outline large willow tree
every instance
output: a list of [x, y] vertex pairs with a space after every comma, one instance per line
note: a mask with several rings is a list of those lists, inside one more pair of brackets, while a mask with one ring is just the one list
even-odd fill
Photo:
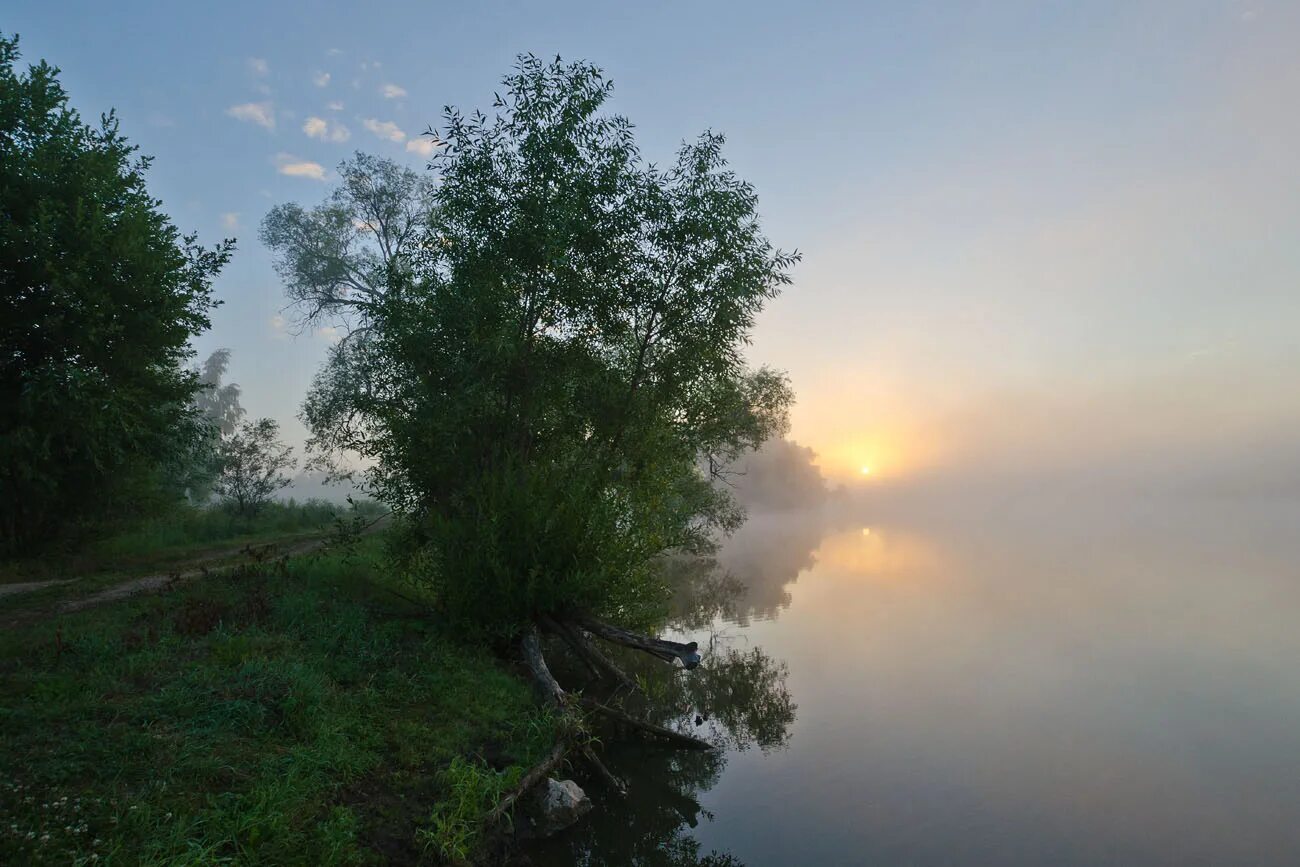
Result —
[[[701, 550], [742, 518], [718, 477], [732, 460], [783, 430], [792, 393], [782, 373], [747, 367], [742, 353], [758, 311], [786, 282], [797, 256], [774, 249], [758, 227], [755, 191], [726, 168], [720, 136], [709, 133], [684, 146], [668, 168], [642, 161], [628, 119], [602, 111], [612, 88], [593, 65], [541, 61], [523, 56], [489, 115], [448, 110], [431, 192], [388, 163], [357, 159], [341, 167], [347, 189], [320, 210], [279, 207], [264, 221], [263, 234], [307, 319], [335, 314], [348, 325], [303, 408], [317, 451], [361, 456], [372, 492], [391, 504], [402, 519], [405, 560], [413, 577], [430, 585], [449, 619], [472, 633], [518, 644], [544, 694], [574, 723], [554, 749], [487, 816], [491, 824], [575, 748], [612, 787], [622, 788], [579, 734], [586, 729], [543, 658], [539, 627], [559, 637], [600, 676], [630, 688], [632, 681], [588, 640], [588, 633], [693, 668], [701, 662], [697, 647], [632, 632], [665, 613], [670, 586], [655, 560], [667, 550]], [[593, 709], [676, 746], [708, 750], [710, 743], [596, 702]], [[392, 245], [391, 224], [421, 227]], [[375, 201], [403, 219], [379, 223]]]
[[438, 589], [438, 597], [458, 622], [501, 638], [516, 637], [540, 620], [595, 616], [635, 627], [660, 611], [668, 593], [651, 566], [664, 550], [705, 548], [715, 530], [734, 527], [741, 515], [710, 473], [782, 429], [791, 394], [783, 374], [746, 368], [742, 352], [757, 313], [785, 282], [797, 256], [776, 250], [759, 230], [754, 189], [726, 168], [720, 135], [708, 133], [682, 147], [673, 165], [662, 168], [641, 159], [628, 119], [601, 111], [612, 90], [597, 67], [522, 57], [490, 115], [447, 109], [442, 149], [430, 168], [441, 173], [422, 243], [389, 269], [382, 293], [365, 293], [362, 328], [337, 348], [306, 403], [305, 414], [320, 449], [361, 454], [375, 492], [404, 515], [413, 571]]

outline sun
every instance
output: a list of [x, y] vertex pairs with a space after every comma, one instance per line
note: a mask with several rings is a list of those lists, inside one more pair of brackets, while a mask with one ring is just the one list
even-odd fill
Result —
[[860, 473], [865, 476], [870, 475], [872, 471], [870, 467], [866, 465], [862, 465], [860, 469]]

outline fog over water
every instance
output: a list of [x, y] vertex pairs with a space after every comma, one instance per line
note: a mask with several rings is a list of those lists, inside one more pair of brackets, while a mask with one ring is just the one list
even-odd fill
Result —
[[[1228, 473], [1125, 473], [1057, 473], [1038, 478], [938, 479], [912, 486], [852, 486], [819, 494], [810, 454], [782, 443], [734, 482], [752, 510], [748, 521], [717, 553], [714, 574], [734, 578], [738, 595], [711, 623], [683, 616], [677, 629], [718, 653], [759, 649], [781, 673], [795, 713], [782, 738], [769, 744], [728, 743], [724, 763], [700, 784], [678, 834], [751, 865], [814, 864], [1293, 864], [1300, 849], [1300, 665], [1300, 503], [1285, 484], [1216, 486]], [[625, 856], [611, 828], [627, 820], [615, 807], [540, 856], [542, 863], [568, 863], [579, 852], [594, 864]], [[622, 761], [632, 777], [664, 762], [661, 753]]]
[[901, 516], [861, 509], [758, 515], [720, 552], [719, 562], [746, 585], [740, 614], [717, 628], [789, 665], [788, 688], [799, 709], [785, 750], [737, 753], [701, 803], [717, 817], [695, 831], [705, 848], [726, 849], [750, 864], [1292, 863], [1300, 845], [1300, 635], [1294, 627], [1300, 596], [1300, 508], [1271, 501], [1134, 499], [1106, 504], [1021, 499], [980, 510], [939, 509], [928, 520], [914, 504]]

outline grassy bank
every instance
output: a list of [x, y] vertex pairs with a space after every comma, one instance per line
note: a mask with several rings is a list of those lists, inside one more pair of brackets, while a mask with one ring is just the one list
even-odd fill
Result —
[[551, 744], [552, 732], [536, 712], [527, 688], [486, 651], [450, 641], [421, 609], [383, 590], [379, 539], [369, 538], [351, 558], [337, 552], [290, 561], [284, 574], [264, 568], [205, 578], [174, 590], [18, 626], [0, 635], [0, 863], [291, 864], [399, 863], [461, 851], [472, 844], [472, 818], [495, 791]]
[[362, 501], [357, 511], [319, 500], [297, 501], [267, 503], [254, 518], [240, 516], [218, 506], [199, 508], [176, 503], [156, 515], [131, 518], [116, 526], [89, 528], [38, 556], [0, 562], [0, 583], [97, 575], [128, 574], [227, 553], [247, 545], [309, 537], [331, 531], [339, 519], [376, 518], [385, 510], [374, 501]]

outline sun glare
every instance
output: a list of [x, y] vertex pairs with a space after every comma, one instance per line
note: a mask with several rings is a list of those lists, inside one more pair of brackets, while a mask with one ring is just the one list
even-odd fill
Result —
[[863, 465], [860, 469], [860, 473], [865, 476], [871, 474], [871, 469], [868, 465]]

